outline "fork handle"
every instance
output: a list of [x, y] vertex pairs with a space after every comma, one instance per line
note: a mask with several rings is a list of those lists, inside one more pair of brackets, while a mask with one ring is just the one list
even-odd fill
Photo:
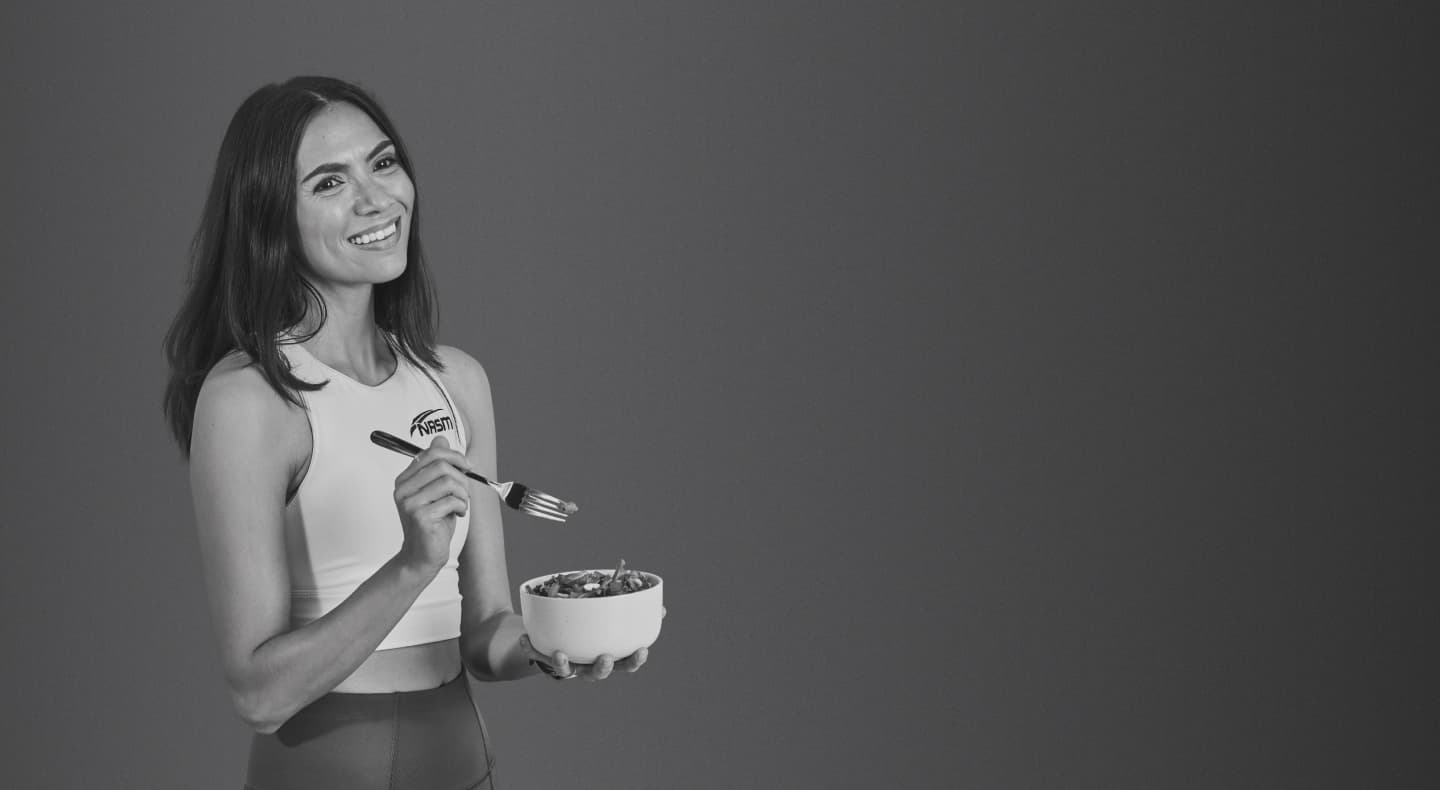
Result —
[[[421, 448], [400, 438], [383, 431], [375, 430], [370, 435], [370, 439], [374, 444], [412, 458], [423, 452]], [[494, 484], [486, 478], [468, 470], [461, 470], [466, 476], [484, 484], [493, 486]]]

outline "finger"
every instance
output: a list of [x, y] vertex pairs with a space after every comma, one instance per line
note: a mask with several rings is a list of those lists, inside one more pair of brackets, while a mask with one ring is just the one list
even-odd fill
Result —
[[451, 479], [463, 488], [468, 486], [464, 473], [447, 460], [435, 459], [421, 465], [417, 462], [396, 478], [395, 488], [397, 497], [403, 499], [439, 479]]
[[606, 679], [612, 674], [615, 664], [613, 656], [601, 654], [597, 659], [593, 665], [587, 679], [597, 681]]
[[421, 520], [425, 522], [439, 522], [453, 516], [464, 516], [468, 511], [468, 502], [454, 496], [447, 496], [424, 507], [418, 514]]
[[453, 496], [469, 502], [469, 489], [463, 482], [448, 474], [441, 474], [417, 489], [404, 494], [401, 498], [401, 504], [412, 509], [418, 508], [441, 500], [448, 496]]
[[439, 474], [412, 494], [410, 498], [414, 504], [423, 504], [441, 499], [448, 495], [455, 496], [468, 501], [470, 497], [470, 490], [463, 477], [461, 477], [451, 469], [448, 473]]
[[413, 458], [411, 463], [396, 477], [397, 486], [420, 474], [422, 470], [437, 462], [441, 462], [462, 472], [473, 471], [471, 462], [464, 454], [448, 448], [448, 443], [440, 443], [445, 437], [436, 437], [437, 442], [432, 442], [432, 446], [422, 451]]
[[416, 475], [422, 470], [437, 462], [441, 462], [462, 470], [468, 470], [470, 466], [468, 459], [460, 453], [446, 449], [438, 448], [432, 448], [423, 451], [412, 458], [411, 462], [397, 477], [397, 482], [403, 482]]
[[450, 448], [449, 443], [445, 436], [441, 435], [435, 437], [430, 446], [417, 457], [424, 456], [431, 460], [443, 460], [459, 469], [467, 471], [471, 470], [471, 463], [468, 457], [456, 450]]
[[648, 648], [642, 647], [622, 662], [621, 666], [627, 672], [636, 672], [648, 659]]
[[574, 670], [570, 662], [569, 658], [564, 652], [556, 651], [548, 662], [556, 671], [560, 676], [567, 676], [572, 674]]

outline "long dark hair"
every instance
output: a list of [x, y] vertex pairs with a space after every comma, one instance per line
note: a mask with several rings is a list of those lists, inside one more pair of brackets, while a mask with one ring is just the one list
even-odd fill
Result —
[[[247, 98], [233, 116], [221, 145], [200, 224], [191, 246], [191, 270], [186, 298], [163, 340], [170, 371], [164, 397], [164, 412], [184, 456], [189, 455], [196, 401], [206, 374], [224, 355], [237, 350], [248, 354], [276, 393], [300, 407], [300, 390], [313, 391], [325, 385], [304, 382], [291, 373], [278, 348], [277, 335], [296, 326], [311, 308], [320, 318], [309, 338], [325, 320], [324, 303], [318, 291], [300, 275], [304, 262], [296, 212], [297, 152], [307, 125], [319, 110], [333, 103], [347, 102], [365, 112], [394, 144], [396, 157], [414, 182], [413, 164], [397, 131], [377, 102], [358, 86], [327, 77], [297, 77], [283, 83], [263, 86]], [[442, 367], [434, 349], [439, 305], [420, 250], [418, 187], [411, 210], [406, 269], [397, 279], [374, 286], [375, 323], [394, 339], [398, 353], [434, 368]]]

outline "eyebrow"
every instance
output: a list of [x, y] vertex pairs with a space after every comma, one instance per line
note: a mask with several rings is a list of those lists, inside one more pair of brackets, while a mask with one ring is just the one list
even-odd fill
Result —
[[[338, 163], [326, 163], [317, 167], [301, 179], [301, 183], [304, 183], [318, 175], [326, 173], [336, 173], [345, 171], [346, 166]], [[392, 146], [394, 142], [389, 139], [384, 139], [365, 157], [366, 161], [373, 158], [386, 148]]]

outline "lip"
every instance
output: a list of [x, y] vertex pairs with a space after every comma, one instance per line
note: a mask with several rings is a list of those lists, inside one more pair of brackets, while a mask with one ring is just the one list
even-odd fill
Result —
[[[388, 247], [390, 242], [398, 238], [402, 229], [402, 215], [397, 215], [388, 220], [346, 236], [345, 241], [353, 246], [363, 249], [370, 249], [378, 245]], [[352, 239], [385, 229], [393, 224], [395, 225], [396, 232], [389, 238], [367, 245], [356, 244]]]

